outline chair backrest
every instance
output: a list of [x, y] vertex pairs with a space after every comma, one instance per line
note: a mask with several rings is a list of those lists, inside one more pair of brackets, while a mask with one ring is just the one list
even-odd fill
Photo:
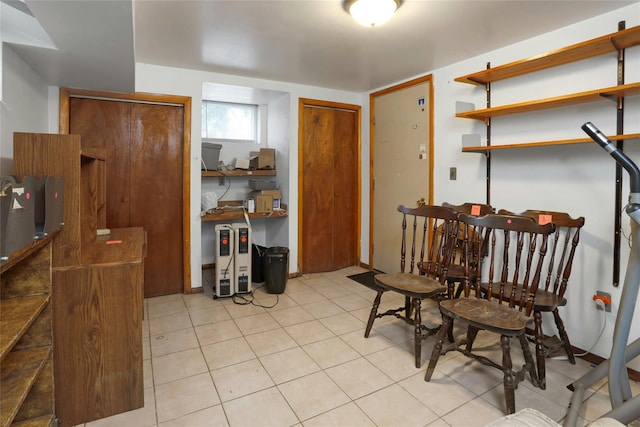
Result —
[[[548, 238], [555, 230], [555, 224], [540, 225], [530, 218], [518, 216], [493, 214], [478, 217], [460, 213], [459, 221], [464, 230], [464, 241], [465, 259], [463, 284], [465, 297], [471, 296], [471, 284], [474, 284], [474, 293], [477, 298], [492, 299], [501, 304], [506, 303], [530, 316], [538, 288], [547, 251]], [[473, 252], [486, 254], [483, 270], [480, 257], [472, 257]], [[469, 235], [477, 236], [470, 240]]]
[[[456, 205], [445, 202], [443, 202], [441, 206], [450, 208], [457, 212], [477, 216], [483, 216], [489, 214], [495, 213], [495, 209], [491, 205], [467, 202], [460, 205]], [[451, 262], [455, 264], [462, 265], [464, 262], [464, 254], [462, 246], [463, 231], [461, 227], [458, 234], [458, 241], [455, 247], [455, 252]], [[477, 257], [477, 254], [473, 255]]]
[[579, 241], [580, 231], [585, 222], [585, 217], [573, 218], [564, 212], [547, 211], [539, 210], [528, 210], [518, 214], [514, 214], [506, 210], [500, 210], [499, 213], [510, 215], [514, 215], [525, 216], [533, 219], [540, 224], [544, 224], [551, 222], [556, 225], [556, 229], [553, 239], [550, 241], [548, 251], [549, 253], [546, 271], [546, 276], [544, 280], [544, 289], [557, 295], [561, 298], [564, 296], [572, 269], [572, 264]]
[[[451, 251], [450, 247], [454, 240], [448, 237], [453, 235], [458, 228], [457, 213], [451, 209], [441, 206], [425, 205], [413, 208], [400, 205], [397, 209], [402, 215], [402, 229], [400, 271], [415, 274], [421, 274], [438, 279], [445, 277]], [[444, 229], [444, 233], [437, 232]]]
[[459, 213], [463, 213], [478, 216], [483, 216], [488, 214], [495, 213], [495, 209], [490, 205], [486, 204], [474, 203], [467, 202], [460, 205], [454, 205], [443, 201], [442, 206], [450, 208]]

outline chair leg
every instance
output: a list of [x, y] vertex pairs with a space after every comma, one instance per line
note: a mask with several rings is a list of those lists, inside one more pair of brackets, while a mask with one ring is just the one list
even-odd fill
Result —
[[466, 349], [466, 353], [464, 354], [470, 354], [472, 351], [472, 347], [479, 331], [475, 326], [469, 325], [467, 330]]
[[564, 323], [560, 317], [558, 308], [553, 310], [554, 320], [564, 347], [568, 360], [572, 364], [576, 364], [575, 357], [570, 343], [568, 335], [564, 326]]
[[436, 341], [435, 341], [428, 367], [426, 371], [425, 377], [425, 381], [430, 381], [436, 366], [442, 350], [444, 341], [446, 335], [448, 330], [452, 327], [452, 323], [453, 319], [447, 316], [443, 315], [443, 323], [436, 336]]
[[366, 327], [364, 337], [368, 338], [373, 325], [375, 319], [377, 315], [377, 311], [380, 303], [381, 297], [384, 291], [385, 290], [379, 289], [375, 298], [373, 304], [368, 321]]
[[421, 300], [418, 298], [413, 298], [414, 322], [414, 342], [415, 362], [416, 368], [420, 368], [421, 364], [421, 352], [422, 332], [421, 323], [422, 325], [421, 316]]
[[525, 366], [530, 375], [531, 379], [533, 385], [541, 388], [539, 378], [536, 373], [536, 367], [530, 350], [529, 343], [527, 339], [526, 334], [522, 333], [519, 337], [520, 342], [524, 357], [526, 365]]
[[407, 296], [405, 296], [405, 320], [407, 323], [411, 323], [412, 309], [412, 305], [411, 298]]
[[464, 289], [462, 282], [459, 282], [458, 286], [455, 293], [455, 297], [457, 300], [461, 296]]
[[540, 311], [534, 311], [535, 338], [536, 355], [538, 374], [539, 387], [544, 390], [546, 387], [546, 352], [543, 343], [542, 319], [542, 315]]
[[506, 402], [507, 412], [509, 414], [515, 413], [515, 393], [514, 376], [512, 368], [512, 361], [510, 353], [510, 337], [502, 335], [501, 338], [501, 345], [503, 353], [502, 362], [502, 368], [504, 375], [503, 384], [504, 382], [504, 390]]
[[[450, 319], [450, 324], [448, 328], [447, 335], [447, 336], [449, 343], [454, 343], [453, 327], [454, 321], [453, 323], [453, 319]], [[442, 327], [444, 327], [444, 320], [445, 316], [443, 315], [442, 314], [443, 323]]]

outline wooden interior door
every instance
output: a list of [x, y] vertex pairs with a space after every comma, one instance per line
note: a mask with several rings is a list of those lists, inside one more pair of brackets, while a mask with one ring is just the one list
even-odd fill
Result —
[[302, 273], [308, 273], [330, 271], [358, 264], [358, 246], [360, 206], [359, 199], [359, 106], [326, 103], [319, 101], [301, 100], [300, 122], [300, 214], [299, 229], [300, 269]]
[[183, 287], [182, 254], [183, 235], [182, 230], [183, 219], [182, 212], [182, 148], [183, 108], [177, 106], [150, 104], [131, 104], [131, 151], [130, 155], [131, 171], [130, 219], [131, 225], [142, 225], [147, 232], [149, 242], [145, 266], [151, 264], [153, 268], [145, 268], [145, 296], [169, 294], [182, 292]]
[[69, 101], [69, 133], [81, 135], [83, 146], [106, 149], [107, 176], [106, 225], [111, 228], [142, 227], [147, 231], [147, 255], [145, 259], [145, 297], [183, 292], [184, 287], [183, 274], [183, 183], [182, 179], [183, 155], [183, 107], [179, 106], [72, 97]]
[[373, 180], [371, 202], [371, 218], [372, 230], [370, 240], [372, 244], [370, 260], [372, 269], [392, 273], [400, 270], [401, 225], [401, 216], [396, 209], [399, 204], [415, 207], [417, 201], [423, 197], [428, 204], [432, 202], [433, 151], [432, 144], [432, 114], [431, 101], [432, 97], [431, 78], [427, 76], [371, 95], [372, 112], [375, 118], [372, 128], [372, 153], [373, 161], [372, 172]]

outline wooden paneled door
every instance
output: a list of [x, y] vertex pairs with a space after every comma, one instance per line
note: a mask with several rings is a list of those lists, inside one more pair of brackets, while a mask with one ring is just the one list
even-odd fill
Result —
[[[144, 268], [144, 296], [148, 297], [190, 291], [190, 269], [184, 251], [188, 251], [188, 218], [185, 214], [189, 191], [184, 165], [188, 163], [188, 153], [185, 149], [185, 106], [145, 102], [138, 99], [107, 99], [108, 94], [101, 97], [73, 96], [68, 97], [68, 133], [81, 135], [83, 147], [105, 149], [107, 176], [106, 224], [108, 228], [143, 227], [147, 234], [147, 252]], [[63, 118], [63, 111], [61, 106], [61, 129]]]
[[299, 267], [301, 273], [309, 273], [330, 271], [358, 264], [359, 258], [360, 202], [359, 198], [360, 180], [360, 151], [359, 136], [360, 106], [305, 99], [300, 99], [299, 110], [299, 218]]

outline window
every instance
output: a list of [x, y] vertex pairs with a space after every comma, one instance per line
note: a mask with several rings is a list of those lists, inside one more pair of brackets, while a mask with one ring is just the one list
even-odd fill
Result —
[[221, 102], [203, 100], [202, 107], [202, 135], [203, 140], [222, 142], [243, 142], [258, 143], [258, 105]]

